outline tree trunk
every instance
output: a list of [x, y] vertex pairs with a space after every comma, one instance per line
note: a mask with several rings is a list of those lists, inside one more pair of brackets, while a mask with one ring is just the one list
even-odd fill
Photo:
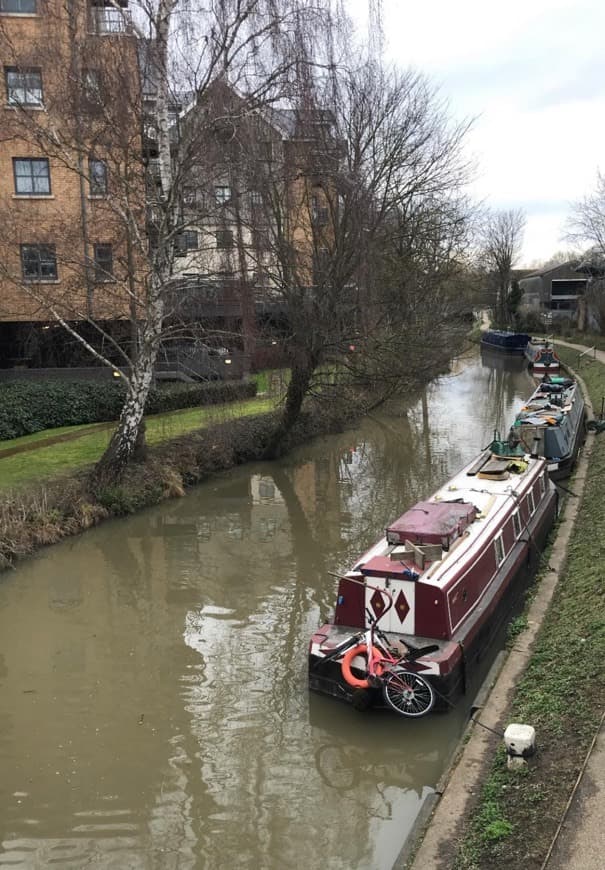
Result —
[[143, 419], [146, 400], [153, 380], [154, 369], [161, 338], [164, 317], [163, 276], [157, 273], [152, 276], [147, 307], [148, 317], [129, 381], [127, 395], [117, 427], [105, 452], [96, 467], [95, 474], [97, 478], [117, 478], [131, 460], [144, 458], [146, 450], [145, 443], [145, 430]]
[[117, 478], [131, 460], [143, 460], [146, 454], [145, 435], [145, 428], [143, 420], [145, 405], [152, 381], [156, 353], [150, 353], [149, 345], [143, 345], [140, 349], [130, 381], [127, 395], [117, 427], [106, 450], [95, 469], [95, 477], [100, 478]]
[[275, 458], [285, 437], [291, 430], [299, 418], [303, 402], [308, 390], [314, 369], [312, 362], [307, 358], [294, 361], [291, 367], [291, 375], [287, 390], [284, 408], [280, 421], [269, 441], [264, 453], [266, 459]]

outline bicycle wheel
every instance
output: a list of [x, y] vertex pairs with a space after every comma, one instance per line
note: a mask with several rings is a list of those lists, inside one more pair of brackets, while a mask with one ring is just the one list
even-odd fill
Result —
[[434, 707], [435, 697], [433, 688], [424, 678], [417, 674], [401, 668], [395, 668], [383, 677], [383, 695], [386, 702], [393, 710], [401, 715], [409, 717], [420, 717], [428, 713]]

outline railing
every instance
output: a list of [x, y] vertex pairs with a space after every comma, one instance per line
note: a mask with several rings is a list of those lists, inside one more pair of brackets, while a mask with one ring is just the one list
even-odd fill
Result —
[[596, 346], [592, 346], [594, 347], [589, 348], [578, 355], [577, 364], [578, 369], [582, 359], [592, 353], [592, 360], [596, 359]]
[[131, 21], [129, 13], [119, 9], [102, 7], [91, 7], [89, 11], [89, 28], [91, 33], [100, 35], [126, 33], [130, 33], [132, 29], [131, 25]]

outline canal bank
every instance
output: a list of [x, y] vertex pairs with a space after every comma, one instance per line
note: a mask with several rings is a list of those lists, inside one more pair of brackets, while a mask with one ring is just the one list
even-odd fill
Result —
[[[602, 663], [605, 652], [605, 634], [602, 610], [603, 583], [598, 564], [601, 557], [599, 543], [605, 530], [605, 517], [600, 507], [600, 489], [605, 463], [602, 445], [590, 435], [569, 488], [575, 493], [568, 501], [535, 596], [527, 612], [527, 628], [518, 636], [486, 701], [475, 717], [483, 724], [470, 727], [460, 751], [437, 791], [441, 793], [413, 860], [411, 843], [396, 867], [484, 870], [506, 866], [513, 868], [544, 868], [585, 755], [597, 729], [605, 700], [605, 680]], [[522, 774], [508, 771], [500, 735], [512, 720], [535, 725], [539, 750]], [[595, 403], [605, 391], [605, 370], [596, 365], [586, 373], [588, 392]]]

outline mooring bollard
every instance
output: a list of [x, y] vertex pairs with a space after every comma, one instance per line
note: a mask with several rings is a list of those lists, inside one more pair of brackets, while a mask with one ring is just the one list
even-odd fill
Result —
[[504, 733], [504, 740], [507, 753], [507, 768], [514, 769], [522, 767], [527, 764], [527, 758], [534, 754], [536, 734], [534, 727], [529, 725], [513, 723], [508, 725]]

